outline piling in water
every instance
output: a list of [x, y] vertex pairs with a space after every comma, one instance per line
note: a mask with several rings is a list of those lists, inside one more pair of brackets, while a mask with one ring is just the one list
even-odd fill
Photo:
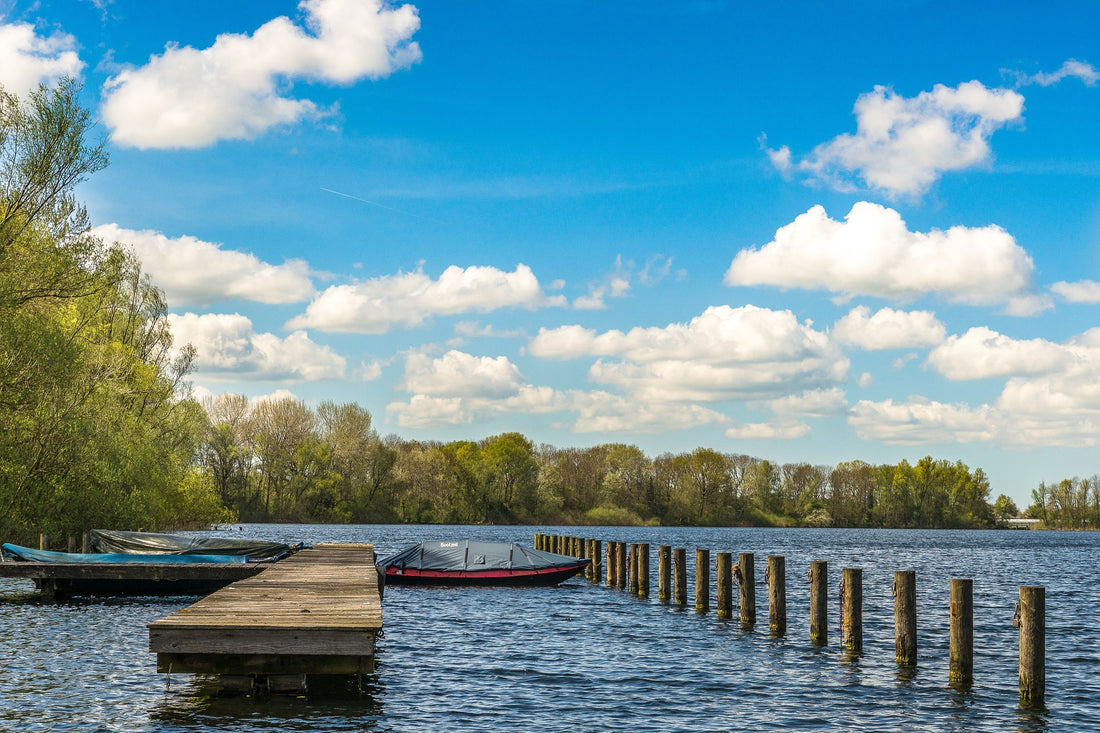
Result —
[[730, 552], [718, 552], [716, 556], [716, 608], [719, 618], [728, 619], [732, 617], [732, 557]]
[[631, 542], [629, 550], [629, 566], [628, 571], [629, 583], [628, 592], [632, 595], [637, 595], [639, 590], [639, 545]]
[[648, 598], [650, 591], [650, 547], [649, 543], [640, 543], [638, 546], [638, 587], [637, 594], [641, 597]]
[[709, 572], [710, 568], [709, 549], [696, 549], [695, 583], [695, 602], [696, 612], [705, 613], [709, 612], [710, 603], [709, 586]]
[[686, 552], [685, 548], [674, 548], [672, 557], [673, 571], [674, 601], [677, 605], [684, 606], [688, 603], [687, 588], [686, 565]]
[[617, 549], [617, 543], [614, 541], [608, 541], [607, 546], [607, 555], [606, 582], [608, 587], [615, 587], [617, 584], [617, 569], [618, 567], [616, 555]]
[[950, 582], [950, 610], [949, 679], [953, 682], [966, 684], [972, 681], [973, 675], [973, 611], [972, 580], [953, 578]]
[[863, 644], [862, 623], [862, 570], [858, 568], [844, 568], [842, 572], [841, 594], [842, 612], [842, 636], [844, 648], [851, 652], [861, 652]]
[[828, 565], [826, 561], [812, 561], [809, 574], [810, 588], [810, 637], [813, 644], [825, 646], [828, 642]]
[[50, 550], [50, 536], [45, 533], [40, 533], [39, 548], [41, 550]]
[[917, 627], [915, 581], [915, 571], [895, 571], [893, 589], [895, 608], [895, 642], [896, 662], [901, 665], [912, 666], [917, 665]]
[[754, 553], [741, 553], [739, 556], [738, 567], [740, 603], [740, 617], [742, 624], [751, 625], [756, 623], [756, 603], [754, 557]]
[[597, 539], [593, 539], [591, 555], [592, 560], [591, 569], [592, 569], [591, 580], [598, 584], [602, 576], [602, 570], [601, 563], [603, 556], [602, 540]]
[[615, 572], [618, 579], [618, 587], [620, 590], [626, 588], [627, 581], [626, 570], [627, 561], [626, 550], [626, 543], [617, 543], [618, 547], [615, 551], [615, 561], [618, 562], [618, 570]]
[[1019, 591], [1018, 614], [1019, 634], [1019, 694], [1021, 707], [1041, 707], [1045, 697], [1045, 588], [1041, 586], [1020, 586]]
[[765, 577], [766, 584], [768, 588], [769, 606], [769, 629], [774, 635], [781, 636], [785, 634], [787, 624], [786, 611], [785, 560], [784, 556], [769, 556]]
[[670, 598], [671, 558], [671, 547], [668, 545], [659, 545], [658, 550], [658, 597], [660, 602], [665, 603], [669, 602]]

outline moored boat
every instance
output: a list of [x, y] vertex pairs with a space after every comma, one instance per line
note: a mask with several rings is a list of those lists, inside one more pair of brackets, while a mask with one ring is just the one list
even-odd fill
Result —
[[555, 585], [577, 574], [590, 563], [588, 559], [567, 556], [531, 549], [512, 543], [498, 543], [467, 540], [435, 540], [413, 545], [380, 561], [378, 566], [387, 584], [424, 585], [540, 586]]

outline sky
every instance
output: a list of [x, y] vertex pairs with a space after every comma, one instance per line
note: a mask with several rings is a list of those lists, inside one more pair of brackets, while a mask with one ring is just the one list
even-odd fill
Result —
[[703, 446], [780, 462], [915, 461], [928, 455], [984, 469], [993, 490], [1026, 505], [1038, 482], [1100, 473], [1100, 46], [1100, 5], [1090, 2], [820, 2], [429, 0], [404, 5], [365, 0], [152, 3], [142, 0], [0, 0], [0, 84], [15, 93], [75, 76], [112, 162], [78, 189], [98, 235], [132, 249], [167, 298], [175, 342], [198, 348], [194, 394], [294, 395], [310, 404], [354, 401], [371, 411], [378, 432], [422, 440], [478, 439], [510, 430], [559, 447], [631, 442], [653, 456]]

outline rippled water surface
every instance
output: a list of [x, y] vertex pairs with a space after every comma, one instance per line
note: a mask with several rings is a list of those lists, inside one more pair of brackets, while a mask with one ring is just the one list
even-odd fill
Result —
[[[246, 525], [234, 535], [286, 541], [371, 541], [381, 556], [422, 539], [460, 537], [531, 544], [534, 531], [651, 544], [654, 576], [657, 544], [687, 548], [689, 595], [694, 591], [694, 549], [756, 553], [758, 626], [750, 628], [658, 602], [655, 577], [649, 601], [576, 578], [556, 588], [515, 589], [387, 588], [377, 672], [363, 678], [361, 692], [354, 683], [302, 697], [219, 697], [210, 679], [157, 675], [145, 625], [197, 599], [116, 598], [40, 603], [29, 581], [0, 580], [0, 731], [25, 731], [737, 731], [806, 730], [1002, 731], [1088, 730], [1100, 727], [1100, 533], [634, 528], [461, 527]], [[1047, 587], [1047, 708], [1028, 712], [1018, 707], [1017, 639], [1011, 620], [1020, 584]], [[973, 686], [956, 690], [947, 684], [948, 588], [952, 576], [974, 580], [975, 672]], [[919, 664], [913, 671], [894, 664], [892, 577], [895, 570], [917, 571]], [[836, 596], [842, 567], [863, 568], [864, 652], [856, 657], [840, 651]], [[808, 643], [808, 570], [811, 559], [830, 562], [830, 645], [818, 648]], [[772, 553], [787, 557], [788, 632], [782, 639], [769, 635], [763, 568]]]

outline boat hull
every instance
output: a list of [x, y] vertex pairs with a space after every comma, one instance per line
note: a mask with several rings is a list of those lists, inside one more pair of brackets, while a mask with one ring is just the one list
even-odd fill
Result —
[[507, 570], [503, 569], [480, 571], [442, 571], [422, 570], [407, 568], [403, 570], [395, 567], [387, 568], [385, 574], [385, 584], [402, 585], [471, 586], [493, 586], [516, 587], [550, 586], [558, 584], [578, 574], [588, 565], [589, 561], [585, 559], [569, 566], [530, 570]]

